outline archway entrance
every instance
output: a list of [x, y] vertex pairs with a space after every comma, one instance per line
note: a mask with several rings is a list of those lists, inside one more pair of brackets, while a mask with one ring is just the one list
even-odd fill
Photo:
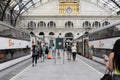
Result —
[[40, 32], [39, 35], [42, 36], [44, 35], [44, 32]]
[[73, 37], [73, 33], [69, 32], [70, 33], [66, 33], [65, 36], [65, 47], [66, 49], [68, 45], [72, 45]]

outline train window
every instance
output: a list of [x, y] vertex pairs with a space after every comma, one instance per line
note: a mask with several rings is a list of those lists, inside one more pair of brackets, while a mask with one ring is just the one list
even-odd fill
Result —
[[114, 36], [120, 36], [120, 25], [119, 25], [115, 27], [114, 28]]
[[117, 26], [116, 27], [120, 32], [120, 25], [119, 25]]
[[13, 37], [13, 35], [9, 32], [12, 32], [10, 28], [8, 27], [1, 26], [0, 29], [0, 36], [7, 37]]
[[110, 37], [113, 36], [113, 27], [111, 27], [107, 29], [107, 33], [106, 37]]
[[108, 38], [119, 37], [120, 35], [120, 25], [116, 25], [118, 26], [111, 26], [107, 28], [101, 30], [93, 33], [89, 35], [91, 41], [92, 40], [103, 39]]

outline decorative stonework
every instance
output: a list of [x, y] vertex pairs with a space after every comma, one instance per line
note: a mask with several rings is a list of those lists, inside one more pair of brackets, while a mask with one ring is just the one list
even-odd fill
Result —
[[79, 0], [59, 0], [59, 2], [79, 2]]
[[[99, 22], [102, 28], [105, 21], [109, 21], [107, 22], [111, 23], [115, 21], [118, 21], [120, 18], [119, 16], [109, 16], [109, 14], [102, 9], [93, 4], [90, 4], [88, 1], [84, 0], [78, 1], [80, 0], [53, 0], [53, 1], [49, 3], [43, 4], [42, 5], [38, 7], [34, 7], [29, 10], [28, 13], [21, 15], [20, 21], [19, 24], [21, 26], [25, 29], [29, 28], [28, 27], [28, 23], [32, 21], [37, 25], [35, 26], [33, 26], [33, 31], [36, 35], [40, 36], [39, 34], [40, 32], [44, 32], [45, 35], [44, 36], [46, 41], [49, 42], [49, 40], [53, 39], [59, 36], [60, 37], [65, 37], [65, 34], [68, 33], [72, 33], [74, 38], [74, 39], [79, 37], [82, 34], [88, 29], [90, 28], [100, 28], [99, 26]], [[49, 26], [53, 26], [53, 24], [48, 25], [52, 20], [55, 23], [55, 27], [51, 27]], [[41, 26], [43, 25], [39, 24], [42, 20], [46, 25], [47, 26], [43, 27]], [[55, 34], [53, 35], [49, 35], [50, 32], [52, 32]], [[98, 26], [96, 27], [96, 21], [98, 24]], [[72, 22], [72, 24], [70, 23], [68, 22]], [[90, 25], [92, 26], [89, 26]]]
[[79, 0], [59, 0], [59, 13], [62, 14], [79, 14]]

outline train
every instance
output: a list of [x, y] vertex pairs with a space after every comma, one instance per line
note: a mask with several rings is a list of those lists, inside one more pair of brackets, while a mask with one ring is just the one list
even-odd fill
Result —
[[109, 54], [111, 51], [116, 40], [119, 39], [120, 39], [120, 21], [113, 23], [106, 26], [98, 29], [96, 30], [92, 30], [84, 34], [77, 39], [77, 50], [78, 54], [82, 55], [91, 59], [92, 59], [94, 55], [96, 57], [98, 58], [103, 59], [103, 55], [108, 55], [109, 57]]
[[28, 58], [29, 56], [30, 58], [31, 51], [30, 53], [31, 49], [30, 51], [31, 47], [31, 38], [30, 34], [26, 32], [19, 29], [15, 28], [14, 27], [7, 24], [1, 21], [0, 22], [0, 70], [1, 70], [8, 67], [13, 65], [23, 60]]

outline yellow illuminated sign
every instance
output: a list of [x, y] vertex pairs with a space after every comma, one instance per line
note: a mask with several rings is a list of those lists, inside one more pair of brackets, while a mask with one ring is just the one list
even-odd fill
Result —
[[59, 6], [59, 13], [62, 14], [78, 14], [79, 12], [79, 2], [63, 2], [61, 3], [60, 1]]

